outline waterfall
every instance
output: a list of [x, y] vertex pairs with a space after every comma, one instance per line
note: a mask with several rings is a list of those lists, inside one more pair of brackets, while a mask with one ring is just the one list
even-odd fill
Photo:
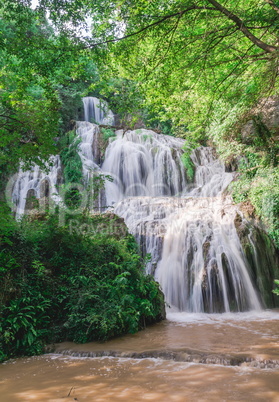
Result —
[[104, 125], [114, 125], [114, 116], [111, 110], [110, 111], [106, 101], [99, 99], [95, 97], [85, 97], [83, 98], [84, 110], [84, 120], [88, 122], [91, 122]]
[[[223, 194], [222, 193], [228, 186], [233, 179], [234, 174], [225, 172], [224, 164], [220, 162], [216, 156], [213, 149], [209, 147], [201, 147], [195, 150], [194, 150], [191, 156], [193, 162], [195, 166], [195, 180], [193, 188], [190, 194], [191, 196], [212, 197]], [[187, 196], [187, 190], [183, 193]]]
[[[260, 310], [262, 305], [256, 276], [259, 270], [259, 252], [250, 232], [246, 240], [254, 254], [252, 266], [247, 259], [235, 225], [236, 217], [241, 215], [244, 224], [248, 224], [230, 197], [224, 195], [224, 191], [234, 178], [234, 173], [226, 173], [224, 165], [216, 156], [214, 150], [209, 147], [200, 147], [192, 152], [191, 159], [195, 168], [195, 176], [193, 182], [189, 182], [181, 159], [184, 140], [144, 129], [129, 131], [118, 130], [110, 140], [104, 154], [104, 143], [101, 138], [99, 126], [90, 122], [91, 118], [100, 123], [111, 120], [113, 116], [106, 103], [101, 104], [96, 98], [88, 97], [83, 99], [86, 121], [77, 123], [77, 135], [80, 141], [78, 151], [83, 167], [84, 187], [93, 174], [109, 175], [114, 180], [105, 182], [105, 191], [99, 199], [99, 207], [112, 209], [125, 220], [130, 232], [135, 236], [143, 256], [148, 256], [146, 271], [157, 279], [165, 295], [166, 301], [174, 310], [194, 312], [223, 312], [253, 310]], [[61, 180], [61, 160], [56, 156], [51, 159], [52, 163], [48, 172], [44, 172], [37, 166], [30, 172], [20, 171], [13, 189], [13, 199], [19, 217], [26, 209], [26, 199], [31, 193], [36, 199], [50, 194], [55, 203], [60, 201], [57, 186]]]
[[102, 166], [102, 170], [112, 176], [114, 180], [112, 183], [108, 182], [106, 186], [106, 193], [108, 205], [114, 205], [122, 199], [132, 195], [133, 197], [146, 195], [153, 196], [178, 196], [185, 189], [187, 182], [184, 168], [180, 158], [183, 152], [181, 149], [184, 141], [180, 139], [168, 136], [161, 135], [149, 130], [142, 129], [134, 131], [127, 131], [124, 135], [123, 130], [116, 131], [116, 138], [108, 145], [105, 155], [105, 160]]
[[38, 165], [34, 164], [33, 169], [25, 171], [22, 166], [14, 179], [12, 194], [12, 200], [16, 218], [20, 218], [23, 214], [28, 212], [28, 207], [27, 203], [28, 199], [31, 200], [31, 208], [33, 202], [35, 199], [40, 200], [40, 210], [44, 212], [46, 208], [49, 208], [49, 204], [51, 201], [56, 204], [60, 202], [61, 200], [59, 196], [57, 187], [61, 181], [62, 177], [62, 170], [60, 157], [57, 155], [51, 157], [45, 169], [41, 169]]
[[249, 309], [260, 309], [260, 303], [250, 277], [249, 270], [234, 224], [234, 220], [237, 208], [231, 204], [229, 198], [223, 201], [221, 197], [209, 198], [187, 198], [183, 199], [142, 197], [138, 199], [123, 200], [115, 209], [116, 213], [123, 216], [130, 230], [134, 234], [141, 245], [144, 254], [149, 253], [153, 256], [148, 266], [149, 273], [155, 274], [155, 278], [159, 281], [168, 303], [181, 311], [204, 312], [241, 311]]
[[115, 213], [124, 218], [130, 232], [134, 234], [140, 246], [143, 255], [150, 254], [151, 258], [147, 265], [147, 273], [153, 274], [160, 284], [168, 304], [180, 311], [203, 312], [223, 312], [261, 309], [261, 303], [252, 280], [252, 273], [242, 248], [234, 223], [238, 210], [229, 197], [221, 195], [234, 178], [234, 174], [225, 172], [224, 166], [216, 157], [212, 148], [204, 147], [195, 150], [191, 157], [195, 167], [195, 183], [187, 183], [186, 175], [180, 159], [183, 140], [145, 130], [138, 130], [125, 133], [119, 132], [114, 140], [107, 148], [102, 170], [116, 178], [113, 183], [108, 183], [106, 189], [108, 204], [115, 204]]
[[[44, 170], [39, 166], [34, 164], [32, 169], [26, 170], [21, 167], [17, 175], [10, 180], [9, 190], [6, 194], [7, 198], [11, 197], [14, 211], [17, 219], [21, 218], [24, 214], [36, 209], [33, 200], [38, 200], [40, 212], [44, 212], [46, 208], [49, 208], [51, 202], [63, 205], [63, 201], [59, 195], [59, 185], [63, 183], [61, 161], [59, 155], [51, 157]], [[99, 124], [110, 125], [114, 125], [114, 116], [111, 110], [109, 110], [107, 102], [94, 97], [83, 97], [85, 121], [81, 122], [77, 122], [77, 135], [80, 141], [78, 152], [82, 162], [83, 170], [83, 175], [86, 183], [96, 172], [100, 171], [99, 162], [99, 126], [88, 122], [94, 120]]]
[[86, 181], [93, 175], [95, 171], [99, 171], [100, 170], [99, 166], [97, 162], [99, 158], [98, 146], [99, 134], [99, 129], [97, 125], [91, 124], [87, 122], [77, 122], [77, 135], [80, 141], [78, 148], [78, 153], [81, 159], [83, 168], [83, 175]]

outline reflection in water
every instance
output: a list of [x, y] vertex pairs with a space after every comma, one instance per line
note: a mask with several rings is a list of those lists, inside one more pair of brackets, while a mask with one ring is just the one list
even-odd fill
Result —
[[[56, 354], [49, 354], [37, 357], [13, 360], [0, 366], [0, 384], [1, 388], [0, 401], [6, 402], [27, 401], [101, 401], [199, 401], [279, 401], [279, 312], [243, 313], [231, 315], [213, 315], [173, 313], [168, 315], [168, 320], [148, 328], [134, 335], [129, 335], [104, 343], [92, 343], [81, 345], [66, 343], [56, 345]], [[93, 352], [101, 352], [111, 356], [116, 352], [123, 356], [130, 354], [141, 354], [141, 359], [135, 358], [105, 356], [96, 358], [72, 357], [70, 353], [85, 355]], [[171, 360], [191, 354], [195, 357], [205, 356], [205, 363], [209, 361], [216, 364], [200, 364]], [[233, 356], [237, 366], [226, 366], [219, 364], [225, 356]], [[144, 355], [155, 355], [160, 352], [164, 358], [145, 358]], [[273, 362], [272, 368], [268, 368], [267, 362]], [[67, 357], [57, 353], [68, 353]], [[245, 360], [237, 360], [241, 356]]]

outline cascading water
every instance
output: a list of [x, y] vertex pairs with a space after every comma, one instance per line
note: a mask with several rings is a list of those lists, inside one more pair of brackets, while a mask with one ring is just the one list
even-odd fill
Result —
[[101, 169], [112, 176], [114, 180], [113, 182], [108, 182], [106, 186], [107, 205], [112, 205], [129, 196], [176, 196], [180, 195], [187, 185], [185, 171], [181, 160], [183, 140], [176, 138], [157, 134], [149, 130], [141, 129], [143, 130], [129, 131], [124, 134], [122, 129], [116, 132], [116, 138], [111, 142], [107, 148], [104, 162]]
[[[86, 122], [77, 122], [77, 134], [80, 140], [78, 151], [83, 165], [83, 174], [85, 183], [94, 175], [100, 173], [112, 176], [113, 182], [107, 181], [105, 187], [105, 197], [101, 197], [99, 202], [103, 208], [113, 206], [116, 214], [123, 217], [131, 233], [135, 235], [143, 256], [150, 254], [150, 260], [147, 264], [147, 273], [153, 274], [160, 283], [168, 304], [178, 311], [203, 312], [221, 312], [255, 310], [262, 308], [253, 272], [245, 256], [235, 225], [236, 216], [242, 214], [229, 198], [222, 194], [234, 177], [234, 174], [225, 172], [224, 165], [215, 157], [213, 149], [206, 147], [197, 148], [191, 156], [195, 169], [195, 182], [188, 182], [186, 172], [181, 160], [183, 140], [144, 129], [124, 132], [120, 130], [111, 138], [102, 164], [100, 154], [100, 132], [98, 126], [89, 122], [92, 118], [102, 124], [108, 116], [92, 110], [97, 106], [96, 98], [84, 98]], [[28, 189], [34, 189], [37, 199], [39, 183], [44, 177], [37, 168], [32, 172], [21, 172], [14, 187], [13, 198], [20, 210], [24, 212], [24, 204]], [[52, 187], [58, 180], [49, 178]], [[250, 246], [255, 248], [255, 243]]]
[[[32, 170], [23, 170], [21, 167], [15, 178], [12, 191], [12, 200], [14, 207], [16, 218], [20, 218], [26, 212], [27, 200], [32, 198], [40, 200], [47, 198], [55, 203], [61, 202], [61, 200], [58, 194], [57, 185], [61, 182], [62, 172], [60, 157], [57, 155], [51, 157], [48, 164], [44, 170], [35, 164]], [[41, 210], [44, 210], [46, 206], [41, 204]]]
[[[202, 147], [197, 149], [192, 153], [191, 157], [196, 169], [195, 174], [195, 178], [194, 185], [190, 193], [191, 196], [209, 197], [213, 197], [219, 195], [225, 190], [233, 179], [234, 175], [231, 173], [226, 173], [224, 166], [216, 157], [212, 148], [208, 147]], [[187, 195], [187, 191], [185, 191], [183, 195]]]
[[[168, 303], [176, 308], [167, 314], [167, 320], [138, 333], [101, 343], [76, 344], [67, 342], [49, 346], [54, 354], [45, 354], [34, 359], [15, 359], [1, 364], [2, 399], [7, 400], [30, 399], [30, 395], [37, 400], [53, 400], [53, 395], [62, 400], [68, 391], [73, 399], [103, 400], [118, 396], [122, 400], [142, 400], [143, 391], [146, 398], [160, 400], [230, 400], [233, 394], [235, 400], [275, 400], [278, 394], [278, 312], [265, 311], [230, 314], [203, 314], [203, 312], [217, 312], [259, 310], [261, 306], [256, 288], [261, 289], [261, 296], [272, 295], [271, 287], [274, 277], [276, 258], [270, 242], [264, 243], [265, 234], [245, 220], [239, 210], [224, 193], [234, 174], [227, 173], [212, 149], [202, 147], [194, 151], [191, 156], [195, 169], [195, 181], [189, 183], [180, 159], [183, 140], [157, 134], [151, 131], [117, 132], [107, 148], [104, 159], [104, 144], [98, 126], [89, 122], [77, 122], [78, 152], [82, 162], [84, 180], [77, 188], [86, 187], [91, 178], [98, 173], [111, 175], [115, 181], [106, 183], [106, 198], [100, 199], [100, 206], [114, 206], [114, 211], [123, 217], [131, 232], [136, 236], [143, 255], [152, 254], [146, 272], [154, 274], [161, 284]], [[28, 194], [36, 198], [52, 197], [54, 201], [63, 204], [63, 194], [57, 195], [62, 178], [60, 159], [56, 155], [48, 172], [40, 170], [38, 166], [28, 172], [20, 171], [14, 181], [10, 180], [8, 193], [12, 190], [18, 218], [27, 208]], [[75, 387], [70, 388], [69, 379], [75, 377]], [[63, 367], [58, 384], [57, 373]], [[14, 386], [15, 372], [17, 380], [16, 390]], [[275, 305], [266, 301], [269, 307]], [[127, 371], [134, 375], [127, 376]]]
[[[168, 304], [181, 311], [202, 312], [216, 312], [241, 311], [261, 308], [261, 304], [251, 279], [251, 275], [234, 223], [235, 217], [238, 211], [236, 206], [232, 205], [231, 200], [222, 196], [222, 192], [233, 178], [233, 173], [226, 173], [223, 165], [214, 157], [212, 149], [201, 147], [195, 151], [192, 157], [196, 167], [195, 181], [191, 186], [187, 186], [179, 197], [163, 197], [158, 194], [153, 197], [139, 196], [131, 198], [125, 198], [116, 205], [115, 212], [124, 218], [126, 223], [130, 230], [136, 237], [142, 249], [143, 254], [151, 254], [151, 259], [147, 268], [148, 272], [154, 274], [161, 286]], [[177, 166], [174, 162], [170, 171], [169, 183], [174, 183], [179, 175]], [[168, 149], [173, 149], [173, 138], [162, 136], [164, 141], [169, 142]], [[116, 160], [112, 165], [111, 173], [116, 174], [118, 164]], [[166, 195], [172, 193], [170, 188], [164, 181], [164, 190]], [[142, 158], [140, 149], [137, 157]], [[107, 153], [112, 151], [108, 146]], [[120, 151], [118, 158], [122, 158]], [[156, 171], [157, 165], [152, 167]], [[114, 151], [114, 159], [117, 158]], [[127, 177], [123, 173], [121, 177]]]
[[100, 169], [98, 164], [96, 163], [98, 159], [98, 145], [99, 129], [97, 125], [94, 125], [87, 122], [79, 122], [77, 126], [77, 134], [80, 141], [78, 148], [78, 153], [81, 159], [83, 168], [83, 175], [86, 181], [87, 181], [91, 178], [95, 171], [99, 171]]
[[114, 125], [114, 116], [111, 110], [110, 110], [106, 101], [99, 99], [95, 97], [84, 97], [83, 99], [84, 111], [84, 120], [88, 122], [94, 122], [98, 124], [107, 125]]
[[[62, 200], [58, 194], [58, 187], [62, 182], [62, 169], [60, 157], [57, 155], [51, 157], [48, 165], [45, 170], [35, 164], [32, 170], [27, 170], [20, 169], [16, 177], [12, 179], [12, 191], [8, 191], [7, 198], [12, 198], [12, 203], [16, 218], [20, 218], [23, 214], [27, 212], [27, 201], [32, 198], [40, 200], [46, 197], [51, 201], [62, 204]], [[83, 97], [85, 121], [78, 123], [77, 134], [81, 141], [78, 148], [78, 152], [82, 162], [83, 168], [83, 175], [86, 182], [100, 169], [98, 165], [98, 139], [99, 127], [88, 122], [94, 120], [97, 124], [114, 125], [114, 116], [111, 110], [109, 110], [107, 102], [94, 97]], [[42, 213], [47, 205], [40, 205]]]

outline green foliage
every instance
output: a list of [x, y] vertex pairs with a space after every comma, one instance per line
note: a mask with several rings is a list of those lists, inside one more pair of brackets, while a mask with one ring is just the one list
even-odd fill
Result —
[[[81, 159], [78, 153], [78, 148], [80, 143], [80, 139], [77, 136], [75, 131], [71, 131], [61, 137], [59, 146], [61, 150], [60, 155], [63, 166], [64, 184], [59, 187], [62, 193], [65, 204], [70, 210], [77, 211], [81, 206], [82, 201], [81, 186], [86, 194], [87, 201], [86, 205], [82, 205], [84, 209], [91, 209], [95, 207], [94, 203], [98, 198], [102, 189], [103, 189], [106, 180], [112, 180], [111, 176], [102, 174], [98, 171], [92, 170], [91, 177], [84, 181], [82, 170], [83, 172]], [[101, 132], [104, 140], [114, 137], [114, 131], [110, 129], [101, 128]]]
[[104, 76], [102, 80], [96, 83], [93, 83], [90, 87], [107, 100], [112, 110], [117, 113], [122, 125], [127, 126], [132, 128], [137, 121], [142, 118], [144, 111], [143, 98], [139, 90], [139, 86], [136, 81], [127, 79], [122, 77], [108, 76], [108, 72], [104, 72]]
[[233, 196], [235, 202], [242, 202], [249, 200], [255, 208], [257, 214], [266, 226], [266, 229], [277, 246], [279, 248], [279, 167], [263, 167], [258, 165], [259, 161], [259, 157], [256, 155], [251, 155], [241, 163], [240, 174], [237, 180], [233, 182], [230, 186]]
[[194, 165], [191, 159], [189, 154], [188, 153], [184, 153], [183, 155], [182, 153], [181, 159], [186, 169], [186, 173], [187, 177], [190, 182], [193, 182], [195, 173], [195, 170]]
[[277, 287], [277, 289], [276, 287], [273, 291], [273, 293], [279, 296], [279, 280], [275, 280], [274, 282]]
[[115, 138], [115, 133], [112, 129], [108, 128], [103, 128], [102, 126], [101, 131], [101, 132], [103, 140], [107, 142], [110, 138]]
[[102, 215], [87, 216], [83, 215], [68, 216], [64, 227], [58, 225], [58, 217], [54, 215], [41, 221], [25, 219], [8, 234], [2, 237], [0, 259], [1, 294], [0, 307], [0, 342], [2, 354], [0, 358], [41, 353], [46, 343], [70, 340], [77, 342], [86, 342], [94, 340], [104, 340], [124, 333], [137, 331], [150, 322], [162, 319], [163, 297], [158, 285], [151, 277], [144, 275], [142, 262], [136, 251], [137, 247], [135, 241], [117, 217]]
[[[185, 127], [197, 137], [205, 138], [205, 129], [212, 121], [212, 115], [219, 101], [226, 103], [225, 114], [237, 105], [252, 105], [258, 97], [276, 90], [278, 48], [276, 31], [279, 23], [278, 13], [265, 1], [250, 0], [245, 2], [226, 1], [214, 2], [208, 1], [200, 3], [189, 0], [184, 1], [178, 0], [171, 2], [161, 0], [157, 2], [122, 2], [119, 8], [117, 2], [102, 1], [93, 5], [94, 20], [93, 25], [95, 41], [106, 42], [105, 74], [115, 77], [117, 73], [132, 83], [143, 100], [140, 109], [149, 110], [156, 117], [171, 122], [173, 126]], [[120, 93], [125, 99], [129, 99], [129, 86], [124, 89], [120, 87], [115, 97]], [[232, 18], [233, 13], [241, 22], [241, 26], [237, 25], [236, 20]], [[219, 6], [228, 8], [228, 13], [223, 13]], [[124, 27], [120, 30], [124, 39], [120, 41], [119, 26]], [[249, 33], [242, 29], [246, 25]]]
[[82, 114], [82, 107], [81, 96], [90, 83], [96, 79], [97, 75], [96, 68], [92, 59], [85, 51], [77, 47], [77, 42], [65, 31], [54, 30], [54, 25], [50, 25], [43, 9], [32, 10], [29, 2], [8, 0], [0, 3], [0, 89], [0, 164], [1, 172], [15, 170], [20, 160], [24, 161], [28, 167], [33, 160], [40, 165], [52, 154], [57, 153], [56, 143], [59, 135], [70, 128], [72, 119], [78, 119]]
[[71, 210], [77, 210], [81, 205], [82, 200], [82, 196], [78, 188], [69, 188], [69, 189], [65, 191], [64, 200], [66, 207], [70, 209]]
[[[208, 126], [207, 133], [208, 137], [213, 141], [221, 158], [226, 161], [233, 160], [238, 173], [237, 177], [231, 184], [229, 188], [232, 193], [234, 201], [237, 203], [249, 201], [255, 208], [256, 215], [261, 219], [274, 242], [279, 248], [279, 170], [278, 166], [279, 146], [276, 140], [276, 132], [272, 132], [266, 127], [262, 121], [260, 113], [254, 112], [249, 103], [241, 102], [230, 110], [228, 103], [220, 100], [215, 106], [211, 124]], [[247, 122], [253, 122], [253, 132], [248, 135], [244, 136], [242, 130]]]
[[182, 162], [186, 169], [186, 173], [187, 177], [190, 182], [193, 182], [195, 174], [195, 167], [193, 162], [191, 158], [191, 154], [193, 149], [199, 146], [197, 140], [191, 140], [188, 138], [185, 142], [183, 149], [184, 152], [181, 157]]
[[[133, 128], [136, 123], [155, 128], [166, 134], [173, 134], [195, 139], [201, 142], [208, 138], [207, 132], [209, 128], [211, 138], [217, 138], [215, 127], [227, 119], [228, 112], [234, 110], [236, 118], [254, 104], [259, 97], [275, 93], [278, 88], [277, 77], [278, 48], [277, 33], [279, 22], [278, 14], [268, 1], [260, 0], [215, 2], [207, 1], [201, 4], [188, 0], [148, 2], [121, 2], [104, 0], [97, 2], [74, 0], [70, 2], [39, 0], [35, 10], [30, 9], [30, 2], [8, 0], [0, 6], [2, 42], [0, 73], [1, 95], [2, 142], [3, 146], [2, 161], [4, 166], [7, 161], [6, 153], [12, 152], [17, 159], [22, 158], [28, 161], [53, 152], [53, 138], [64, 129], [69, 129], [69, 120], [79, 118], [81, 105], [80, 95], [86, 93], [85, 86], [108, 100], [113, 110], [118, 113], [124, 126]], [[262, 137], [257, 146], [270, 143], [270, 152], [273, 148], [267, 133], [259, 126]], [[91, 16], [93, 36], [85, 33]], [[225, 149], [226, 137], [219, 135], [220, 141]], [[222, 12], [222, 6], [228, 9], [228, 13]], [[27, 123], [24, 116], [30, 116]], [[236, 22], [238, 17], [242, 25]]]
[[78, 153], [78, 149], [80, 141], [76, 136], [75, 131], [69, 131], [66, 135], [62, 137], [60, 144], [61, 150], [60, 155], [63, 166], [63, 173], [66, 184], [71, 183], [81, 183], [82, 179], [82, 163], [80, 157]]
[[36, 298], [31, 294], [27, 296], [13, 300], [3, 309], [2, 316], [2, 327], [1, 327], [3, 347], [7, 354], [14, 355], [22, 355], [20, 354], [30, 355], [42, 353], [44, 344], [42, 340], [47, 334], [47, 327], [49, 324], [49, 317], [46, 313], [50, 306], [50, 301], [38, 294]]

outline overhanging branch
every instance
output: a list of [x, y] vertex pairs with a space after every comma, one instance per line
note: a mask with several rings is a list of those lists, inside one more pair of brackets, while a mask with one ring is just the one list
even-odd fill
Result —
[[263, 50], [268, 53], [273, 53], [277, 51], [278, 51], [278, 47], [273, 46], [268, 44], [264, 42], [258, 38], [247, 28], [242, 20], [219, 3], [217, 1], [213, 0], [206, 0], [211, 4], [219, 11], [226, 16], [236, 24], [239, 29], [250, 41]]
[[265, 2], [269, 4], [273, 9], [275, 11], [279, 14], [279, 7], [272, 1], [274, 0], [265, 0]]
[[205, 10], [216, 11], [215, 7], [197, 6], [193, 5], [193, 6], [187, 8], [176, 13], [165, 16], [159, 20], [156, 21], [148, 25], [147, 25], [139, 30], [121, 37], [119, 38], [115, 38], [107, 40], [90, 45], [90, 47], [95, 47], [104, 44], [113, 43], [121, 41], [140, 34], [141, 33], [155, 26], [159, 25], [164, 22], [175, 17], [180, 17], [190, 11], [195, 10]]

